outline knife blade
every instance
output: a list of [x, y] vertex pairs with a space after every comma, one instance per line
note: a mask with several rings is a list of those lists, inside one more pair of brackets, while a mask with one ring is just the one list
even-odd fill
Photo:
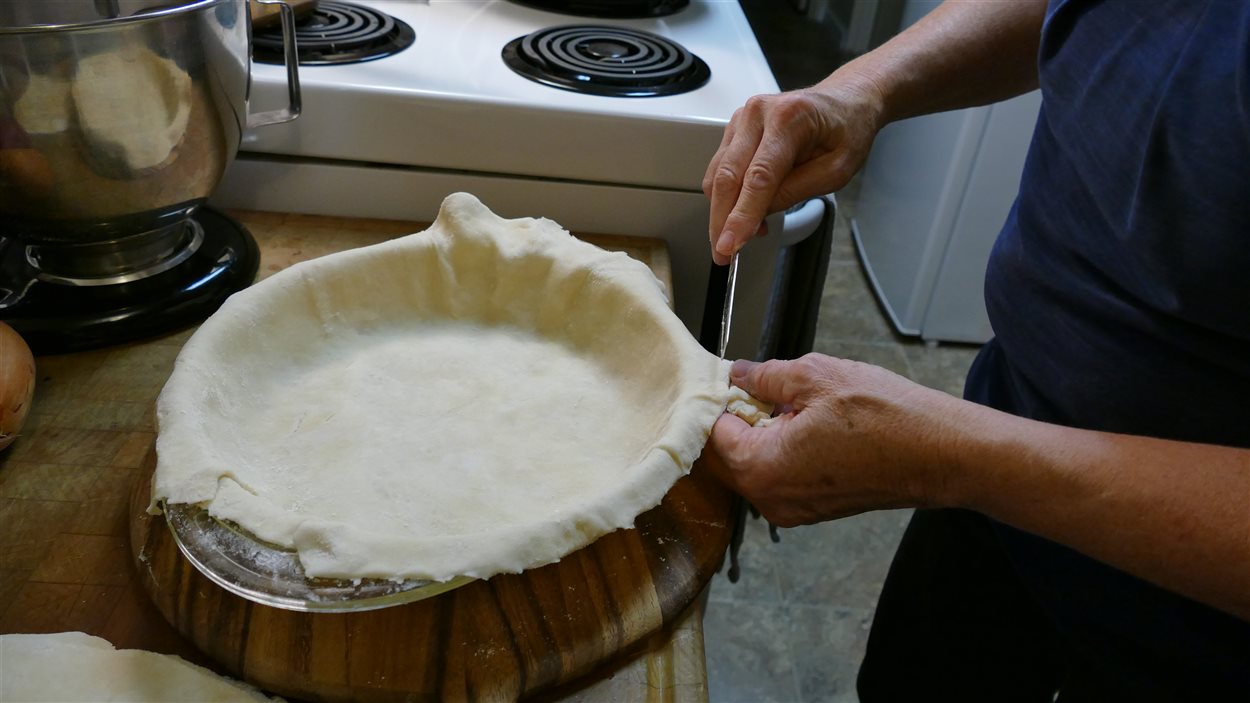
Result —
[[728, 270], [720, 336], [719, 341], [719, 356], [722, 361], [725, 357], [727, 344], [729, 339], [734, 301], [739, 260], [739, 252], [735, 252], [731, 257]]

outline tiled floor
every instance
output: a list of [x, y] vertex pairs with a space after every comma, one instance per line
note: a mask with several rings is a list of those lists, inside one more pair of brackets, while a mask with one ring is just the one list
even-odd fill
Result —
[[[857, 701], [854, 684], [880, 588], [894, 550], [909, 517], [909, 511], [881, 511], [818, 525], [781, 531], [781, 543], [771, 544], [764, 521], [750, 520], [742, 552], [742, 576], [737, 584], [730, 584], [722, 571], [714, 581], [704, 625], [712, 703], [746, 703], [816, 701]], [[849, 234], [849, 218], [853, 216], [855, 183], [840, 195], [834, 247], [824, 292], [815, 351], [877, 364], [926, 385], [958, 395], [976, 348], [968, 346], [931, 346], [897, 337], [879, 308], [859, 265]]]

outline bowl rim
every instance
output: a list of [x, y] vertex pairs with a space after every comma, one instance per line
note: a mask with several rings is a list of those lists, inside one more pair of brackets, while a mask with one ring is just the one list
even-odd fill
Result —
[[40, 34], [83, 30], [100, 29], [144, 23], [184, 13], [195, 12], [213, 6], [230, 2], [234, 0], [188, 0], [188, 1], [164, 7], [140, 14], [114, 18], [104, 18], [84, 22], [14, 26], [0, 26], [0, 36], [30, 34]]

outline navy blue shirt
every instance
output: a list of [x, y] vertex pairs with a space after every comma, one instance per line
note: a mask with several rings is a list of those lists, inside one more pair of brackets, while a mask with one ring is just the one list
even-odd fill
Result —
[[[970, 375], [967, 397], [1028, 417], [1078, 427], [1250, 448], [1250, 0], [1052, 0], [1046, 16], [1039, 60], [1042, 107], [1015, 204], [993, 250], [987, 274], [986, 300], [996, 339], [986, 347]], [[1153, 692], [1199, 694], [1202, 683], [1250, 691], [1250, 625], [1170, 593], [1038, 538], [1004, 527], [1003, 534], [1018, 568], [1054, 621], [1076, 647]], [[1185, 466], [1176, 466], [1177, 481], [1184, 481]]]
[[1088, 428], [1250, 447], [1250, 3], [1245, 0], [1058, 0], [1051, 3], [1041, 46], [1040, 75], [1043, 105], [1024, 171], [1019, 197], [995, 246], [987, 274], [986, 297], [993, 328], [1027, 394], [1038, 399], [1037, 413], [1048, 419]]

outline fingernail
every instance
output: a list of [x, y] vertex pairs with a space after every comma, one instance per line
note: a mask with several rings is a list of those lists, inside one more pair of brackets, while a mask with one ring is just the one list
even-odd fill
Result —
[[759, 363], [747, 360], [737, 360], [732, 363], [730, 374], [731, 380], [740, 380], [744, 377]]
[[734, 252], [734, 243], [732, 235], [726, 231], [721, 234], [717, 241], [716, 246], [717, 252], [725, 256], [731, 256]]

